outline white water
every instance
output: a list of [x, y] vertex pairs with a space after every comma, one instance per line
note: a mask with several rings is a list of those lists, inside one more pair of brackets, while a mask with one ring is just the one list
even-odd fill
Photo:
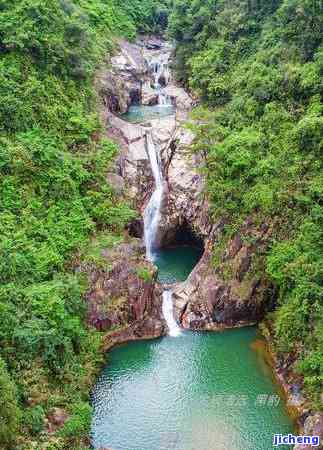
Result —
[[171, 77], [169, 67], [169, 63], [170, 53], [166, 53], [161, 55], [156, 59], [151, 61], [150, 66], [152, 70], [154, 81], [154, 87], [158, 94], [158, 105], [163, 106], [172, 106], [171, 98], [163, 92], [163, 89], [160, 83], [160, 79], [163, 78], [165, 82], [165, 87], [169, 84]]
[[[160, 214], [164, 191], [164, 182], [162, 168], [162, 164], [159, 152], [154, 142], [152, 132], [146, 133], [146, 145], [150, 163], [155, 183], [155, 189], [144, 212], [144, 235], [147, 260], [154, 261], [154, 249], [156, 246], [156, 236], [160, 219]], [[166, 53], [150, 63], [152, 70], [154, 81], [154, 87], [158, 94], [158, 104], [161, 106], [172, 106], [171, 99], [164, 91], [159, 82], [160, 78], [163, 76], [166, 86], [170, 80], [170, 74], [168, 62], [169, 60], [169, 53]], [[168, 327], [170, 336], [178, 336], [180, 333], [180, 329], [174, 317], [173, 311], [172, 292], [166, 289], [163, 293], [163, 298], [162, 309], [164, 317]]]
[[148, 133], [146, 136], [146, 145], [156, 187], [144, 212], [144, 233], [146, 249], [146, 253], [148, 260], [153, 260], [153, 250], [155, 246], [155, 242], [157, 229], [160, 218], [160, 212], [163, 196], [164, 189], [163, 184], [164, 186], [160, 157], [152, 138], [152, 134]]
[[161, 106], [172, 106], [171, 98], [169, 96], [162, 92], [160, 92], [158, 96], [158, 104]]
[[163, 293], [163, 298], [162, 311], [169, 330], [169, 335], [173, 337], [175, 337], [181, 334], [181, 330], [176, 321], [174, 317], [173, 306], [172, 296], [172, 292], [169, 290], [165, 290]]

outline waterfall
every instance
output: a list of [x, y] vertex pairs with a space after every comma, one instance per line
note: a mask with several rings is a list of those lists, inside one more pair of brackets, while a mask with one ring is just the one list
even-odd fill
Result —
[[[154, 142], [152, 132], [146, 133], [146, 146], [151, 167], [155, 183], [155, 189], [144, 212], [144, 236], [146, 248], [146, 255], [148, 260], [153, 261], [155, 256], [153, 252], [156, 245], [156, 237], [158, 226], [160, 219], [160, 212], [163, 199], [164, 187], [164, 182], [162, 170], [162, 164], [159, 152]], [[149, 64], [152, 74], [155, 88], [158, 94], [158, 104], [161, 106], [172, 106], [171, 97], [164, 93], [159, 81], [162, 75], [164, 78], [166, 86], [170, 80], [170, 73], [168, 64], [169, 56], [169, 52], [156, 60], [154, 60]], [[174, 317], [173, 311], [172, 292], [166, 289], [163, 293], [162, 311], [169, 330], [169, 336], [178, 336], [180, 333], [180, 329]]]
[[174, 317], [173, 306], [172, 296], [172, 292], [170, 290], [166, 290], [163, 292], [163, 296], [162, 311], [169, 330], [169, 335], [174, 337], [178, 336], [181, 332], [180, 328], [177, 323]]
[[153, 140], [152, 134], [147, 132], [146, 139], [146, 144], [151, 167], [155, 183], [155, 189], [145, 210], [144, 215], [144, 234], [147, 258], [153, 261], [153, 252], [158, 224], [160, 219], [160, 210], [163, 197], [163, 186], [164, 182], [162, 172], [160, 157]]
[[172, 106], [171, 98], [163, 92], [160, 82], [161, 77], [163, 77], [166, 86], [169, 84], [171, 76], [170, 77], [169, 62], [169, 53], [159, 56], [158, 59], [152, 61], [149, 66], [152, 73], [153, 78], [154, 82], [154, 88], [157, 92], [158, 96], [158, 105], [163, 106]]
[[166, 93], [160, 92], [158, 96], [158, 103], [160, 106], [164, 106], [169, 107], [167, 106], [172, 106], [172, 102], [170, 96], [165, 94]]

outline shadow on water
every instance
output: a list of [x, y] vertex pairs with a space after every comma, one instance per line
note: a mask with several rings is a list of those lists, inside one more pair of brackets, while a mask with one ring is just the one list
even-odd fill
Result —
[[159, 282], [168, 284], [180, 281], [185, 281], [201, 257], [203, 250], [197, 247], [193, 247], [186, 245], [171, 247], [154, 251], [154, 262], [158, 268], [158, 280]]

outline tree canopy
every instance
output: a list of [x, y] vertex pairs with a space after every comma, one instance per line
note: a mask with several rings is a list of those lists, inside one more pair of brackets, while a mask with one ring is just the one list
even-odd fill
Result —
[[176, 41], [176, 70], [178, 79], [201, 98], [201, 106], [195, 110], [193, 129], [196, 134], [193, 150], [203, 156], [208, 195], [211, 201], [214, 221], [224, 216], [228, 223], [226, 240], [230, 239], [249, 216], [259, 224], [265, 222], [273, 226], [274, 232], [265, 252], [253, 269], [274, 283], [279, 290], [278, 307], [272, 318], [277, 350], [296, 355], [295, 369], [304, 377], [305, 385], [318, 407], [322, 390], [323, 358], [322, 309], [323, 305], [322, 250], [323, 196], [322, 159], [323, 131], [322, 103], [323, 83], [323, 48], [322, 44], [323, 6], [314, 0], [229, 1], [219, 0], [174, 0], [168, 28], [169, 35]]

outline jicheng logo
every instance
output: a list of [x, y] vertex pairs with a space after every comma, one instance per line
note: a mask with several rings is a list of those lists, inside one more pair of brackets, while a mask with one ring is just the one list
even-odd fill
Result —
[[279, 446], [286, 445], [304, 444], [314, 447], [318, 447], [320, 444], [320, 437], [318, 436], [295, 436], [291, 434], [285, 435], [286, 436], [279, 434], [275, 434], [273, 440], [273, 445], [277, 447]]

